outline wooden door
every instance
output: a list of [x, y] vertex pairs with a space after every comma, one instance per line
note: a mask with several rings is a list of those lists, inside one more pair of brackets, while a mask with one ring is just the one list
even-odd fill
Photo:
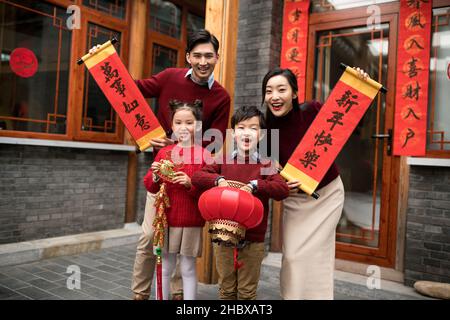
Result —
[[343, 213], [337, 228], [336, 257], [349, 260], [389, 267], [393, 267], [395, 262], [398, 182], [398, 159], [391, 155], [389, 136], [393, 126], [396, 49], [397, 33], [397, 14], [381, 15], [380, 23], [375, 27], [367, 25], [367, 18], [360, 18], [323, 22], [310, 26], [307, 79], [307, 99], [315, 99], [324, 102], [342, 74], [338, 67], [340, 62], [363, 68], [372, 78], [390, 88], [387, 94], [379, 94], [370, 107], [336, 160], [345, 189], [345, 199]]

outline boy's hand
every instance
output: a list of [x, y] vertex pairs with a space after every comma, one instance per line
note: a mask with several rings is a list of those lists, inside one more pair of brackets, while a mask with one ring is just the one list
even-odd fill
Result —
[[229, 187], [229, 185], [226, 179], [222, 178], [223, 179], [219, 179], [217, 185], [220, 187]]
[[287, 183], [288, 187], [290, 191], [290, 193], [297, 193], [298, 191], [298, 187], [302, 184], [297, 180], [292, 180], [288, 182]]
[[89, 50], [89, 54], [91, 54], [91, 55], [95, 53], [101, 46], [102, 45], [97, 45], [93, 47]]
[[164, 147], [169, 145], [174, 144], [174, 141], [168, 138], [164, 138], [160, 139], [161, 138], [154, 138], [156, 139], [151, 139], [150, 142], [154, 149], [160, 149]]
[[242, 186], [240, 189], [247, 192], [252, 193], [253, 193], [253, 189], [251, 185], [249, 184]]
[[178, 184], [176, 183], [184, 185], [188, 189], [192, 187], [191, 179], [190, 178], [185, 172], [179, 171], [174, 174], [174, 178], [170, 181], [173, 182], [171, 183]]

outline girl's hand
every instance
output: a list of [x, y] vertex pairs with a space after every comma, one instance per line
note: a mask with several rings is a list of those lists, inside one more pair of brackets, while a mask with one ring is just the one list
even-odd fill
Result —
[[151, 139], [150, 142], [154, 149], [160, 149], [168, 145], [174, 144], [174, 141], [168, 138], [164, 138], [160, 139], [161, 138], [157, 138], [155, 139]]
[[287, 183], [288, 187], [290, 191], [290, 193], [297, 193], [298, 191], [298, 187], [302, 184], [297, 180], [292, 180], [288, 182]]
[[160, 167], [161, 167], [161, 163], [159, 162], [153, 162], [151, 166], [151, 168], [153, 172], [158, 171], [159, 171]]
[[180, 184], [184, 185], [188, 189], [192, 187], [191, 179], [185, 172], [179, 171], [174, 174], [175, 177], [171, 180], [172, 183], [177, 184], [177, 183]]
[[353, 67], [353, 69], [355, 69], [358, 73], [358, 77], [362, 79], [362, 80], [366, 80], [371, 77], [362, 69], [358, 67]]
[[93, 47], [89, 50], [89, 54], [91, 54], [91, 55], [95, 53], [101, 46], [102, 45], [97, 45]]

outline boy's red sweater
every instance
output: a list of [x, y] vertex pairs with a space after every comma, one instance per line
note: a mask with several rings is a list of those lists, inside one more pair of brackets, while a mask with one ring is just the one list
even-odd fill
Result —
[[[169, 227], [203, 227], [205, 222], [200, 213], [197, 205], [198, 201], [199, 193], [194, 185], [189, 189], [182, 185], [166, 182], [170, 206], [166, 212]], [[157, 154], [154, 161], [159, 161], [163, 159], [169, 159], [176, 154], [181, 156], [183, 164], [179, 171], [185, 172], [188, 176], [192, 177], [193, 173], [201, 169], [205, 164], [206, 158], [210, 156], [205, 152], [205, 149], [199, 146], [193, 146], [189, 148], [181, 148], [174, 144], [162, 148]], [[152, 193], [158, 193], [162, 180], [160, 179], [156, 184], [153, 180], [152, 170], [150, 169], [144, 178], [144, 183], [147, 190]]]
[[264, 240], [267, 227], [269, 204], [269, 199], [282, 200], [289, 196], [289, 190], [287, 185], [283, 178], [277, 173], [266, 175], [261, 175], [261, 167], [270, 168], [270, 163], [248, 163], [248, 159], [242, 164], [235, 159], [233, 163], [228, 163], [207, 165], [200, 170], [195, 172], [192, 178], [192, 182], [200, 191], [204, 191], [215, 186], [215, 180], [220, 176], [224, 176], [226, 180], [234, 180], [246, 183], [252, 180], [257, 180], [258, 186], [257, 191], [254, 195], [261, 200], [264, 206], [264, 216], [262, 222], [254, 228], [246, 230], [245, 240], [256, 242], [263, 242]]

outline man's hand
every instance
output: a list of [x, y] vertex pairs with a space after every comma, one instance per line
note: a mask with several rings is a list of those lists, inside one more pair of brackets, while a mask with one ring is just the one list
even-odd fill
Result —
[[91, 54], [91, 55], [95, 53], [101, 46], [102, 45], [97, 45], [93, 47], [89, 50], [89, 54]]
[[174, 174], [174, 178], [170, 181], [173, 182], [171, 183], [178, 184], [176, 183], [184, 185], [187, 189], [189, 189], [193, 186], [192, 185], [190, 177], [184, 172], [180, 171]]
[[168, 138], [154, 138], [156, 139], [151, 139], [150, 142], [154, 149], [160, 149], [164, 147], [169, 145], [174, 144], [174, 141]]

